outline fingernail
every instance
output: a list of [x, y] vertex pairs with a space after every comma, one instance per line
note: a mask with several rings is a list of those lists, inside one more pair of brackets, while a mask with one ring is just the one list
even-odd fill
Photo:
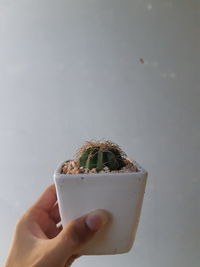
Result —
[[98, 211], [91, 212], [91, 213], [87, 215], [86, 220], [86, 224], [90, 230], [95, 232], [97, 231], [107, 223], [108, 219], [108, 215], [105, 211], [101, 210], [96, 210]]

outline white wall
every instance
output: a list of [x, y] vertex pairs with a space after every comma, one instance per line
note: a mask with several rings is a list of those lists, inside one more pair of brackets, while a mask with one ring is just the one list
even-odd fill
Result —
[[[0, 264], [2, 265], [7, 251], [15, 221], [38, 196], [45, 187], [52, 182], [52, 174], [59, 160], [71, 158], [78, 147], [86, 140], [105, 137], [119, 143], [129, 156], [141, 163], [149, 172], [149, 176], [142, 214], [134, 248], [129, 254], [116, 256], [84, 257], [75, 263], [75, 267], [109, 267], [113, 266], [140, 267], [198, 267], [200, 263], [200, 214], [199, 210], [200, 198], [200, 172], [199, 168], [200, 152], [200, 89], [199, 85], [200, 67], [200, 39], [199, 35], [200, 23], [199, 16], [200, 6], [198, 0], [66, 0], [0, 0], [0, 197], [1, 222], [0, 233]], [[144, 63], [140, 63], [140, 58], [144, 59]]]

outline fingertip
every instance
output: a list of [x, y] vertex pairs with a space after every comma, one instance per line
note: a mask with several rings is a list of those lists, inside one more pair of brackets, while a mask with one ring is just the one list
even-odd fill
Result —
[[41, 209], [46, 211], [49, 212], [55, 204], [57, 200], [56, 189], [54, 184], [49, 185], [39, 198], [33, 206], [33, 207]]
[[89, 213], [86, 217], [85, 222], [87, 226], [91, 231], [95, 232], [99, 230], [108, 222], [109, 218], [109, 213], [104, 210], [97, 210]]

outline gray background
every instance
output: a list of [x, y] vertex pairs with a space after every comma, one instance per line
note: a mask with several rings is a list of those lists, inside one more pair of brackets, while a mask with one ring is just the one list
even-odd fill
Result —
[[[198, 0], [83, 0], [0, 0], [0, 197], [1, 222], [0, 233], [0, 265], [2, 265], [9, 245], [14, 225], [17, 219], [33, 202], [48, 184], [52, 183], [52, 174], [56, 166], [61, 160], [73, 157], [75, 151], [86, 140], [105, 137], [119, 143], [129, 156], [135, 159], [149, 171], [149, 178], [140, 222], [134, 247], [129, 254], [115, 256], [83, 257], [73, 265], [77, 267], [101, 266], [172, 267], [198, 267], [200, 263], [200, 214], [199, 210], [200, 198], [200, 89], [199, 85], [200, 67], [199, 58], [200, 36], [200, 8]], [[145, 63], [139, 62], [141, 57]]]

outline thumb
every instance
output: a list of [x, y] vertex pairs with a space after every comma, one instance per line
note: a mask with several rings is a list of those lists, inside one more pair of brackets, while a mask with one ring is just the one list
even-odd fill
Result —
[[68, 257], [74, 254], [77, 250], [78, 249], [82, 247], [90, 240], [94, 237], [95, 233], [101, 229], [106, 223], [108, 220], [108, 213], [102, 210], [96, 210], [79, 218], [72, 221], [64, 227], [64, 228], [56, 238], [56, 251], [57, 251], [59, 255], [58, 256], [64, 258]]

